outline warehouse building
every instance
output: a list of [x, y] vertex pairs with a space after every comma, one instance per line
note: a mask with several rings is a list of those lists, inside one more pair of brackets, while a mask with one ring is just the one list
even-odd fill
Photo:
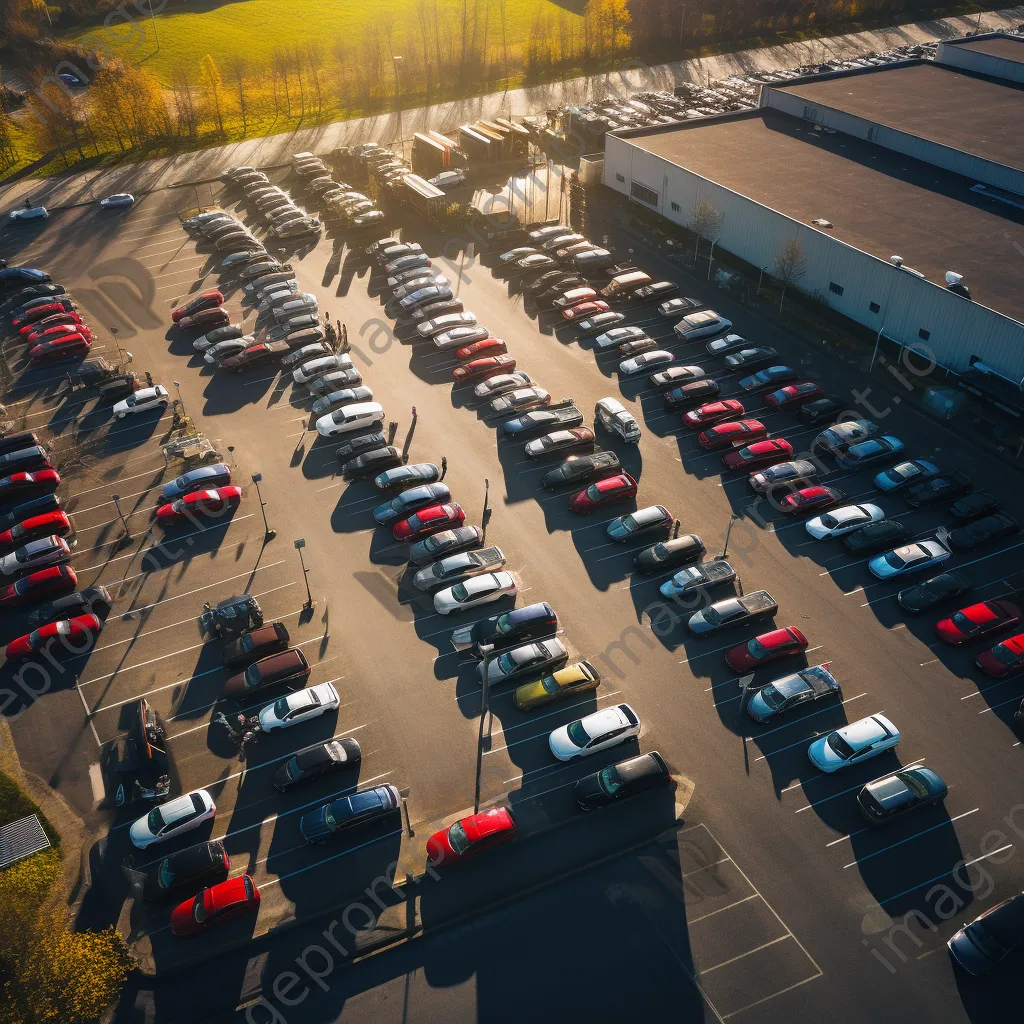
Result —
[[1005, 33], [994, 32], [968, 38], [939, 43], [936, 60], [946, 65], [1019, 83], [1024, 83], [1024, 37]]
[[[609, 133], [605, 144], [604, 184], [687, 228], [698, 203], [710, 202], [718, 214], [717, 245], [772, 275], [776, 255], [790, 238], [800, 239], [807, 270], [794, 285], [877, 334], [904, 346], [916, 346], [943, 367], [964, 374], [974, 367], [1014, 385], [1024, 379], [1024, 161], [1024, 89], [1013, 80], [923, 61], [797, 79], [762, 91], [760, 108], [677, 125]], [[971, 300], [946, 287], [960, 276], [970, 290]], [[1011, 52], [1024, 41], [1006, 36]]]

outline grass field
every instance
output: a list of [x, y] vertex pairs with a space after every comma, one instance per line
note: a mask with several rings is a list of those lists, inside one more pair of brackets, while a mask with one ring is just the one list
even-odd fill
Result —
[[[132, 25], [116, 18], [109, 28], [102, 25], [75, 31], [66, 37], [83, 45], [114, 53], [132, 63], [140, 63], [166, 85], [176, 65], [194, 69], [207, 52], [222, 67], [231, 54], [243, 53], [256, 65], [269, 65], [275, 49], [319, 39], [329, 63], [339, 40], [357, 58], [364, 49], [367, 27], [379, 29], [386, 50], [386, 25], [393, 24], [392, 51], [422, 58], [422, 34], [417, 12], [421, 0], [237, 0], [220, 4], [190, 4], [186, 11], [176, 2], [156, 16], [156, 30], [145, 16]], [[553, 27], [561, 16], [568, 19], [578, 32], [583, 19], [572, 11], [583, 5], [549, 0], [504, 0], [506, 33], [510, 58], [522, 51], [540, 18], [550, 18]], [[476, 52], [488, 52], [490, 61], [500, 66], [502, 56], [501, 0], [478, 0], [476, 7]], [[434, 28], [434, 0], [424, 0], [430, 16], [431, 50], [436, 44], [433, 35], [440, 34], [442, 47], [458, 48], [461, 29], [461, 0], [437, 0], [437, 33]], [[124, 8], [136, 15], [134, 5], [126, 4]], [[468, 2], [471, 18], [474, 10], [474, 0]]]

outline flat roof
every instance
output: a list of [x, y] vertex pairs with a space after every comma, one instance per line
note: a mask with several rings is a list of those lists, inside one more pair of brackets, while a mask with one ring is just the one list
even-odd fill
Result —
[[947, 45], [955, 45], [961, 48], [978, 51], [992, 56], [1017, 62], [1024, 62], [1024, 37], [1005, 35], [990, 36], [947, 41]]
[[1011, 84], [971, 74], [930, 62], [836, 75], [804, 84], [771, 86], [774, 91], [790, 93], [810, 103], [818, 103], [912, 135], [1016, 169], [1024, 168], [1024, 90]]
[[970, 180], [840, 133], [817, 131], [806, 121], [767, 108], [676, 126], [625, 133], [624, 140], [805, 224], [823, 217], [835, 226], [823, 232], [887, 261], [894, 253], [932, 282], [943, 287], [946, 270], [961, 273], [975, 300], [1024, 322], [1024, 288], [1020, 287], [1024, 262], [1024, 211], [999, 208], [970, 191]]

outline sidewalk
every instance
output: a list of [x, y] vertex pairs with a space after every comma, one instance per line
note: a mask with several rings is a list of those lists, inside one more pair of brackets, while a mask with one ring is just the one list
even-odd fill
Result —
[[[404, 137], [430, 129], [445, 130], [471, 119], [532, 114], [569, 103], [581, 104], [608, 94], [632, 94], [640, 91], [671, 90], [679, 83], [723, 79], [732, 75], [787, 68], [835, 57], [843, 58], [902, 45], [959, 37], [969, 31], [1013, 29], [1024, 21], [1024, 6], [973, 16], [922, 22], [671, 63], [648, 68], [629, 63], [627, 70], [579, 78], [401, 111]], [[292, 152], [311, 151], [325, 154], [345, 145], [366, 141], [394, 143], [398, 129], [398, 114], [391, 112], [142, 162], [99, 171], [83, 172], [42, 180], [25, 177], [0, 191], [0, 203], [9, 208], [18, 205], [26, 195], [51, 207], [81, 203], [120, 191], [139, 193], [212, 179], [231, 165], [269, 166], [287, 163]]]

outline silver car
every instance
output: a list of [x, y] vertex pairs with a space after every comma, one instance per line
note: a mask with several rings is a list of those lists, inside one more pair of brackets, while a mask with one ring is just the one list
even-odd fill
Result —
[[482, 549], [464, 552], [446, 557], [417, 572], [414, 577], [414, 585], [421, 590], [429, 590], [436, 586], [451, 585], [469, 577], [500, 569], [506, 562], [505, 556], [499, 547], [490, 547]]

